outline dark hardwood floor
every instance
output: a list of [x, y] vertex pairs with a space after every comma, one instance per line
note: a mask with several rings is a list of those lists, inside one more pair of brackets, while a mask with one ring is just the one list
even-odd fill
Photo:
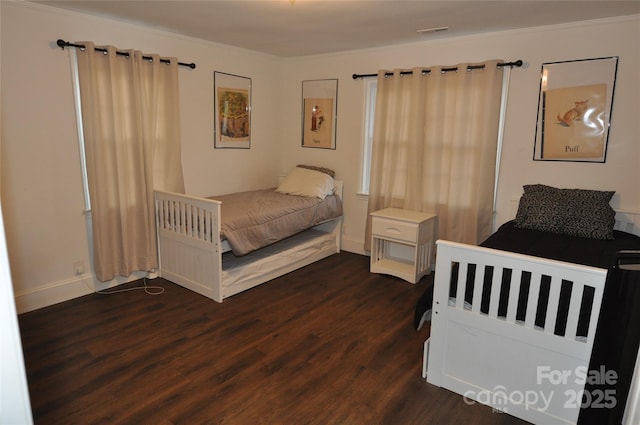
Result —
[[429, 333], [428, 325], [418, 332], [413, 327], [414, 304], [431, 280], [429, 275], [414, 286], [391, 276], [369, 274], [367, 257], [346, 253], [341, 253], [231, 298], [220, 304], [159, 278], [148, 283], [165, 288], [164, 294], [152, 296], [141, 290], [112, 295], [93, 294], [19, 316], [34, 419], [36, 424], [319, 424], [363, 425], [382, 424], [522, 424], [526, 423], [482, 405], [468, 405], [460, 395], [435, 387], [421, 378], [422, 345]]

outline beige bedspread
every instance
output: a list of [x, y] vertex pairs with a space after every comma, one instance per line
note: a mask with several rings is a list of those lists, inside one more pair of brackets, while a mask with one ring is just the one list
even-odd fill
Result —
[[221, 209], [221, 238], [228, 241], [234, 254], [239, 256], [279, 241], [291, 236], [322, 222], [338, 217], [342, 215], [342, 205], [339, 197], [335, 195], [328, 196], [324, 199], [282, 194], [272, 189], [267, 189], [208, 197], [222, 202]]

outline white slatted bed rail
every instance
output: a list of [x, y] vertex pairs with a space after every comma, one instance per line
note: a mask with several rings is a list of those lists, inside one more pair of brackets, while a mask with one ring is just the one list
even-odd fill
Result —
[[[606, 277], [606, 270], [481, 247], [439, 240], [437, 244], [433, 302], [430, 337], [424, 344], [423, 376], [431, 383], [463, 395], [468, 403], [481, 403], [536, 424], [573, 424], [577, 422], [584, 381], [578, 376], [588, 370]], [[623, 212], [616, 215], [616, 228], [638, 234], [639, 213]], [[637, 369], [631, 394], [640, 393], [640, 377]], [[589, 316], [587, 328], [582, 317], [580, 336], [577, 331], [581, 312]], [[566, 318], [565, 330], [556, 331], [556, 322]], [[539, 299], [546, 307], [546, 313], [536, 318], [536, 311], [545, 309], [538, 306]], [[503, 285], [502, 274], [507, 276], [508, 285]], [[629, 399], [632, 406], [640, 401]], [[485, 280], [484, 272], [493, 274]], [[548, 293], [540, 291], [541, 287], [548, 288]], [[563, 372], [567, 379], [559, 378]], [[561, 301], [561, 291], [566, 298]], [[566, 297], [568, 287], [570, 296]]]
[[[226, 298], [312, 263], [340, 251], [341, 229], [342, 218], [337, 218], [318, 225], [302, 233], [239, 258], [234, 258], [230, 253], [228, 259], [222, 255], [225, 250], [220, 239], [220, 220], [221, 202], [214, 200], [161, 191], [156, 191], [155, 196], [159, 265], [159, 276], [221, 303]], [[336, 193], [341, 199], [343, 192], [343, 182], [335, 180]]]
[[[534, 423], [573, 423], [577, 420], [578, 410], [564, 408], [566, 391], [578, 392], [583, 388], [572, 378], [564, 385], [553, 385], [546, 380], [538, 385], [538, 367], [543, 366], [549, 371], [575, 371], [576, 367], [588, 367], [606, 276], [605, 270], [549, 260], [485, 248], [476, 247], [444, 241], [437, 241], [436, 280], [426, 376], [429, 383], [450, 389], [465, 396]], [[565, 336], [554, 334], [562, 280], [573, 282]], [[576, 335], [580, 306], [585, 288], [593, 290], [593, 301], [586, 340]], [[535, 325], [542, 276], [551, 276], [551, 281], [543, 329]], [[525, 271], [531, 273], [525, 321], [515, 320], [522, 275]], [[506, 317], [498, 316], [502, 276], [507, 269], [511, 275]], [[485, 266], [493, 267], [489, 296], [489, 311], [485, 313], [480, 310]], [[464, 302], [469, 265], [476, 266], [471, 304]], [[452, 300], [449, 296], [450, 281], [454, 267], [458, 269], [457, 294]], [[519, 398], [519, 394], [529, 394], [531, 404]], [[542, 397], [556, 394], [549, 403]]]
[[159, 264], [159, 276], [221, 303], [223, 296], [221, 286], [222, 254], [220, 238], [220, 202], [212, 200], [174, 193], [160, 191], [156, 191], [155, 195]]

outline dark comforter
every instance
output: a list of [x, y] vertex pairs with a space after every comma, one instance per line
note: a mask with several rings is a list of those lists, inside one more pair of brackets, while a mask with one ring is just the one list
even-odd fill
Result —
[[[483, 242], [480, 246], [556, 260], [608, 269], [616, 265], [621, 250], [640, 250], [640, 237], [625, 232], [614, 231], [614, 240], [598, 240], [564, 235], [535, 230], [524, 229], [516, 227], [514, 221], [509, 221], [501, 226], [497, 231]], [[428, 313], [431, 309], [433, 297], [433, 285], [429, 286], [417, 302], [415, 312], [414, 324], [416, 328], [420, 328], [422, 324], [428, 317]], [[559, 323], [557, 327], [562, 327], [563, 323]]]
[[625, 232], [614, 231], [614, 240], [598, 240], [569, 236], [541, 231], [524, 229], [516, 227], [514, 221], [509, 221], [501, 226], [498, 231], [484, 241], [481, 246], [557, 260], [607, 269], [616, 264], [618, 252], [622, 250], [640, 250], [640, 237]]

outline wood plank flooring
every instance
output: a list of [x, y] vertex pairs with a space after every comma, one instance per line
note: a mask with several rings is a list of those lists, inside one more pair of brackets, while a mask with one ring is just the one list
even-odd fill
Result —
[[152, 296], [140, 290], [111, 295], [93, 294], [19, 316], [34, 420], [36, 424], [233, 424], [316, 424], [320, 425], [425, 424], [522, 424], [526, 423], [482, 405], [468, 405], [461, 396], [433, 386], [421, 378], [422, 345], [429, 332], [428, 325], [419, 332], [413, 328], [414, 305], [426, 286], [431, 284], [431, 275], [412, 285], [393, 277], [368, 273], [368, 257], [343, 252], [233, 297], [220, 304], [159, 278], [147, 284], [165, 288], [164, 294]]

